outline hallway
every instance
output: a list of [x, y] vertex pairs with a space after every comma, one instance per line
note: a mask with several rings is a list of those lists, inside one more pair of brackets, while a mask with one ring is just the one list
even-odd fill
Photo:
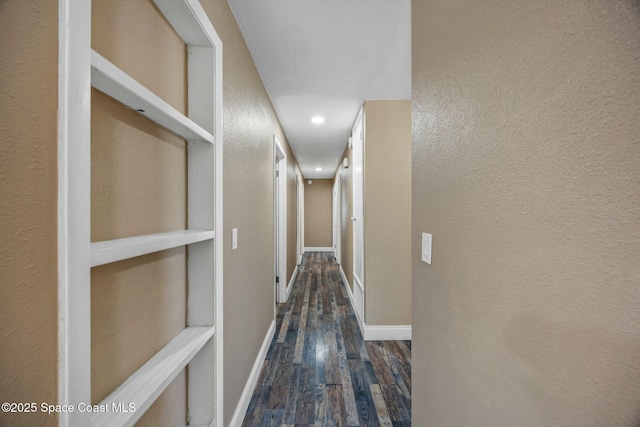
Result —
[[332, 254], [327, 252], [312, 252], [304, 255], [303, 262], [287, 304], [278, 304], [276, 330], [242, 426], [411, 426], [411, 341], [364, 341], [341, 278], [339, 268]]

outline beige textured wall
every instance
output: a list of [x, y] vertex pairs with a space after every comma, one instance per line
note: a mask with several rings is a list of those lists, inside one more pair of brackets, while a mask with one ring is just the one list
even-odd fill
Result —
[[[17, 0], [2, 0], [0, 4], [0, 289], [0, 402], [57, 402], [57, 397], [57, 170], [57, 2], [46, 0], [23, 1]], [[43, 414], [13, 414], [0, 412], [0, 425], [22, 427], [49, 426], [57, 424], [56, 417]]]
[[395, 101], [367, 101], [364, 105], [364, 199], [365, 285], [365, 319], [368, 325], [411, 325], [411, 102], [407, 100]]
[[[413, 352], [413, 424], [423, 426], [483, 425], [556, 426], [637, 426], [640, 421], [640, 210], [640, 53], [640, 8], [637, 1], [619, 0], [514, 2], [509, 0], [466, 1], [437, 0], [413, 3]], [[420, 232], [433, 232], [433, 266], [419, 262]]]
[[[348, 285], [353, 292], [353, 228], [351, 218], [353, 216], [352, 195], [353, 182], [352, 179], [352, 170], [351, 166], [352, 162], [351, 155], [352, 157], [351, 149], [347, 146], [344, 152], [338, 168], [334, 182], [340, 177], [341, 197], [341, 216], [340, 220], [341, 228], [341, 266], [349, 283]], [[342, 166], [344, 158], [348, 158], [350, 168], [345, 168]]]
[[[274, 166], [273, 136], [274, 132], [285, 147], [288, 160], [288, 221], [291, 226], [291, 210], [295, 203], [295, 177], [291, 177], [295, 159], [287, 143], [267, 94], [226, 0], [207, 0], [202, 3], [224, 45], [224, 234], [225, 238], [224, 283], [225, 397], [224, 410], [225, 426], [230, 421], [274, 315], [273, 193]], [[288, 259], [290, 260], [292, 244], [295, 259], [295, 220], [288, 231]], [[231, 251], [231, 228], [238, 228], [238, 250]], [[289, 272], [295, 268], [295, 261], [287, 261]]]
[[333, 181], [330, 179], [313, 179], [312, 184], [308, 184], [306, 179], [304, 183], [304, 203], [305, 207], [304, 214], [305, 217], [304, 222], [305, 231], [304, 236], [305, 242], [304, 247], [332, 247], [332, 218], [333, 214], [332, 207], [333, 199], [332, 195], [333, 189]]
[[[186, 151], [184, 141], [98, 91], [92, 90], [92, 241], [103, 240], [186, 228]], [[186, 249], [180, 248], [96, 268], [92, 272], [92, 400], [97, 404], [184, 328], [186, 324]], [[92, 0], [92, 48], [182, 112], [186, 112], [186, 47], [149, 0]], [[141, 426], [174, 426], [186, 421], [186, 378], [182, 373], [137, 423]]]

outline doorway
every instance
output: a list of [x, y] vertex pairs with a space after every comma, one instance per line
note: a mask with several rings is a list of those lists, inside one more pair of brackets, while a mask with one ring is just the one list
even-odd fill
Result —
[[341, 200], [340, 187], [341, 183], [340, 178], [340, 169], [337, 175], [338, 177], [335, 182], [333, 188], [333, 247], [335, 259], [337, 264], [341, 264], [341, 231], [340, 227], [341, 213]]
[[287, 236], [287, 214], [286, 210], [287, 202], [286, 186], [287, 176], [287, 164], [285, 152], [278, 138], [274, 135], [274, 151], [275, 155], [274, 164], [274, 268], [274, 301], [281, 303], [285, 302], [287, 298], [287, 262], [286, 248]]
[[297, 199], [297, 263], [298, 265], [302, 264], [302, 257], [304, 250], [304, 189], [303, 178], [301, 172], [297, 169], [296, 177]]
[[363, 110], [361, 109], [356, 120], [353, 130], [352, 137], [353, 175], [353, 214], [352, 218], [353, 226], [353, 267], [354, 285], [353, 289], [356, 315], [360, 318], [361, 324], [364, 324], [365, 304], [364, 250], [364, 231], [363, 222], [364, 218], [363, 195], [363, 163], [364, 157], [363, 114]]

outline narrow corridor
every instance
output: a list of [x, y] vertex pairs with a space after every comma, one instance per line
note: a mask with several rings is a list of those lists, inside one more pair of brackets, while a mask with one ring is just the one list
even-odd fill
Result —
[[278, 305], [275, 335], [270, 347], [242, 426], [396, 426], [411, 426], [411, 341], [364, 341], [333, 255], [325, 252], [305, 253], [302, 268], [298, 275], [288, 303]]

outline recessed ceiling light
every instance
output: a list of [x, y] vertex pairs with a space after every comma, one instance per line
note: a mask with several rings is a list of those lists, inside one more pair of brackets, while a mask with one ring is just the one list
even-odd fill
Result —
[[322, 171], [322, 168], [320, 167], [316, 167], [315, 170], [318, 171]]
[[311, 122], [315, 124], [321, 124], [325, 122], [325, 118], [320, 116], [314, 116], [316, 117], [312, 117]]

